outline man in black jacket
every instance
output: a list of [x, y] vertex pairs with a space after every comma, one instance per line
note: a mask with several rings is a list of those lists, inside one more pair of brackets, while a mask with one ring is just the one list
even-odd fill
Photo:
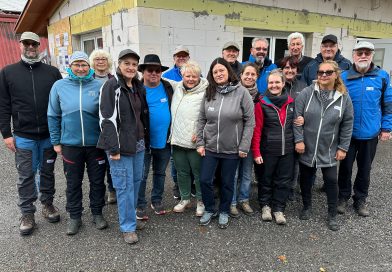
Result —
[[[58, 210], [53, 204], [55, 190], [54, 167], [56, 155], [50, 142], [47, 120], [47, 109], [50, 90], [56, 80], [63, 78], [57, 68], [45, 64], [40, 61], [39, 52], [40, 39], [38, 35], [32, 32], [24, 32], [20, 38], [21, 61], [3, 68], [0, 73], [0, 130], [7, 148], [15, 153], [16, 166], [19, 177], [17, 184], [19, 199], [18, 204], [22, 213], [19, 230], [21, 235], [28, 235], [33, 232], [35, 225], [34, 214], [36, 210], [34, 203], [37, 199], [37, 189], [39, 188], [40, 200], [43, 205], [42, 214], [49, 222], [57, 222], [61, 219]], [[40, 174], [39, 180], [34, 179], [38, 170]], [[11, 116], [13, 130], [11, 128]]]

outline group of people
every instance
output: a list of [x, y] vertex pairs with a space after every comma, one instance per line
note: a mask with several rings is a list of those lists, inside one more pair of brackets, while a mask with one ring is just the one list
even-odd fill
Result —
[[[66, 185], [67, 235], [77, 234], [82, 223], [82, 184], [85, 167], [88, 173], [90, 209], [97, 229], [105, 229], [108, 225], [102, 213], [105, 202], [105, 175], [108, 185], [107, 203], [117, 203], [120, 230], [126, 243], [132, 244], [138, 241], [137, 231], [144, 227], [147, 216], [146, 184], [152, 165], [151, 207], [158, 216], [166, 213], [163, 197], [166, 170], [170, 160], [174, 184], [173, 196], [180, 199], [172, 211], [179, 213], [190, 207], [192, 194], [196, 199], [195, 215], [200, 217], [199, 225], [207, 225], [217, 216], [219, 228], [227, 228], [231, 217], [238, 217], [240, 208], [248, 216], [255, 212], [249, 203], [250, 189], [254, 171], [258, 184], [258, 200], [263, 221], [274, 221], [280, 225], [286, 224], [285, 209], [287, 201], [292, 197], [299, 183], [303, 205], [299, 219], [310, 220], [312, 212], [312, 188], [318, 167], [322, 171], [328, 207], [327, 227], [335, 231], [339, 229], [337, 213], [345, 213], [350, 197], [359, 216], [368, 216], [369, 212], [366, 201], [369, 189], [371, 168], [378, 142], [390, 139], [392, 128], [392, 90], [388, 73], [373, 64], [374, 44], [360, 40], [353, 48], [353, 64], [339, 53], [337, 36], [327, 34], [322, 40], [319, 54], [314, 59], [303, 55], [304, 36], [296, 31], [288, 36], [289, 55], [274, 63], [268, 59], [268, 40], [261, 37], [253, 38], [250, 59], [242, 64], [238, 60], [240, 46], [231, 40], [222, 46], [222, 56], [212, 61], [206, 77], [202, 77], [200, 66], [190, 58], [190, 51], [184, 46], [178, 46], [173, 53], [174, 68], [163, 66], [157, 54], [147, 54], [141, 64], [139, 54], [127, 48], [119, 53], [117, 66], [112, 74], [112, 58], [105, 50], [95, 50], [90, 57], [82, 51], [75, 51], [70, 57], [67, 77], [63, 78], [57, 69], [41, 62], [39, 58], [39, 37], [33, 32], [24, 32], [20, 38], [21, 61], [3, 68], [0, 73], [0, 128], [6, 147], [14, 152], [19, 179], [18, 183], [19, 205], [22, 215], [19, 228], [22, 235], [30, 235], [35, 227], [35, 204], [39, 190], [43, 216], [51, 223], [60, 221], [59, 209], [52, 204], [55, 192], [54, 167], [57, 156], [62, 156]], [[356, 160], [358, 168], [352, 195], [352, 167]], [[219, 200], [219, 207], [215, 202], [217, 195]]]

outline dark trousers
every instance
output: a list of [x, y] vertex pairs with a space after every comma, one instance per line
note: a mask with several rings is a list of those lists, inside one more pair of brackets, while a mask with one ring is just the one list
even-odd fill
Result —
[[352, 180], [351, 182], [353, 164], [356, 159], [357, 162], [357, 167], [358, 169], [353, 188], [354, 193], [353, 198], [355, 205], [365, 202], [368, 195], [368, 191], [370, 182], [370, 178], [371, 166], [376, 153], [378, 141], [378, 136], [370, 140], [361, 140], [351, 139], [350, 146], [345, 159], [341, 161], [339, 171], [338, 181], [339, 189], [339, 199], [347, 200], [351, 197]]
[[[323, 176], [327, 198], [328, 210], [328, 214], [334, 216], [337, 214], [337, 198], [338, 194], [337, 175], [337, 165], [332, 167], [325, 167], [321, 169]], [[300, 184], [303, 203], [304, 208], [307, 209], [312, 206], [312, 187], [313, 185], [312, 178], [315, 174], [318, 168], [314, 167], [309, 167], [305, 165], [300, 162], [299, 166], [300, 168]]]
[[220, 199], [219, 212], [229, 213], [232, 199], [233, 195], [234, 185], [234, 180], [237, 167], [238, 167], [239, 159], [227, 159], [219, 158], [212, 156], [207, 155], [202, 158], [200, 173], [200, 182], [202, 197], [203, 202], [205, 206], [205, 210], [209, 212], [215, 212], [215, 208], [214, 189], [213, 180], [218, 161], [221, 165], [221, 170], [220, 175], [221, 179], [220, 190]]
[[294, 153], [284, 155], [280, 156], [274, 156], [268, 155], [264, 156], [264, 163], [263, 176], [258, 182], [258, 189], [259, 203], [261, 207], [266, 206], [270, 206], [273, 212], [284, 212], [286, 204], [290, 188], [291, 188], [291, 181], [293, 177], [294, 157]]
[[113, 186], [113, 185], [110, 169], [110, 165], [108, 160], [108, 156], [106, 154], [105, 158], [106, 172], [106, 174], [107, 188], [109, 192], [114, 192], [115, 190]]
[[72, 219], [78, 219], [81, 217], [83, 209], [82, 202], [82, 183], [86, 164], [87, 172], [90, 184], [89, 198], [90, 200], [90, 208], [93, 215], [100, 215], [105, 204], [104, 195], [105, 197], [105, 187], [104, 180], [106, 168], [105, 161], [105, 154], [103, 150], [92, 147], [83, 147], [63, 146], [62, 150], [64, 171], [67, 182], [66, 195], [67, 198], [66, 209]]

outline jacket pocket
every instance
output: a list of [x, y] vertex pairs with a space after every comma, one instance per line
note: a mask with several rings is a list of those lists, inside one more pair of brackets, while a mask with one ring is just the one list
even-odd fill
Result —
[[110, 170], [113, 184], [113, 188], [118, 189], [122, 190], [126, 189], [126, 169], [124, 168], [112, 168], [112, 166]]

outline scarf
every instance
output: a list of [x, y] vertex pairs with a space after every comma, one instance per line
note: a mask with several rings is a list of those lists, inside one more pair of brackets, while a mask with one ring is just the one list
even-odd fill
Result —
[[76, 75], [72, 72], [71, 68], [67, 68], [66, 70], [70, 78], [76, 80], [88, 80], [92, 78], [94, 74], [94, 70], [90, 68], [89, 72], [86, 76], [82, 76], [82, 77]]
[[221, 94], [225, 94], [230, 92], [238, 88], [238, 85], [233, 85], [232, 81], [231, 83], [221, 86], [217, 86], [217, 87], [216, 91]]
[[252, 98], [252, 100], [254, 100], [258, 92], [257, 84], [256, 84], [252, 87], [246, 89], [249, 91], [249, 92]]
[[333, 97], [335, 91], [324, 90], [320, 90], [320, 98], [324, 109], [327, 106], [330, 101], [331, 99], [332, 101]]
[[288, 96], [287, 92], [283, 90], [282, 94], [280, 96], [274, 95], [269, 92], [269, 90], [267, 90], [266, 95], [270, 100], [272, 104], [281, 109], [282, 107], [286, 102], [288, 98]]
[[21, 55], [21, 57], [22, 61], [23, 61], [28, 64], [31, 65], [32, 65], [41, 61], [41, 60], [40, 56], [37, 56], [37, 58], [31, 59], [27, 58], [23, 55]]

